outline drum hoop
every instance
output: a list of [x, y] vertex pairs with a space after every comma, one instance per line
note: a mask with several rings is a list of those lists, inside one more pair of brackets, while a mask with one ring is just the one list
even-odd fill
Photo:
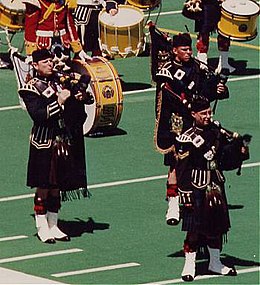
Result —
[[157, 0], [153, 6], [147, 5], [141, 5], [141, 4], [139, 5], [132, 0], [127, 0], [127, 2], [135, 7], [140, 7], [142, 9], [152, 8], [159, 4], [160, 4], [161, 0]]
[[[26, 13], [25, 12], [25, 9], [20, 9], [20, 8], [16, 10], [14, 9], [12, 9], [3, 5], [4, 4], [0, 2], [0, 11], [3, 10], [1, 11], [5, 11], [12, 14], [17, 14], [17, 13], [22, 14]], [[16, 11], [16, 13], [15, 12], [13, 11]]]
[[[142, 16], [141, 22], [140, 20], [138, 23], [138, 21], [135, 23], [131, 23], [131, 25], [130, 27], [134, 26], [144, 21], [144, 15], [143, 11], [142, 11], [138, 8], [133, 6], [125, 5], [118, 5], [118, 8], [126, 8], [132, 10], [130, 9], [135, 10]], [[116, 27], [118, 26], [113, 26], [103, 22], [101, 19], [101, 17], [104, 13], [105, 11], [106, 13], [106, 9], [105, 8], [100, 12], [99, 17], [99, 22], [104, 25], [104, 26], [109, 27], [112, 29], [116, 29], [115, 28], [118, 30], [126, 30], [124, 29], [130, 26], [128, 25], [129, 26]]]
[[[104, 64], [106, 65], [109, 70], [113, 75], [113, 80], [116, 82], [114, 82], [117, 89], [118, 99], [118, 104], [123, 104], [123, 101], [122, 88], [120, 84], [119, 85], [117, 80], [120, 80], [119, 76], [116, 70], [112, 64], [106, 59], [102, 57], [95, 57]], [[90, 64], [88, 64], [88, 61], [85, 62], [79, 59], [73, 59], [73, 62], [80, 65], [84, 66], [84, 67], [90, 74], [91, 75], [92, 89], [97, 92], [99, 86], [98, 85], [99, 80], [96, 78], [96, 74], [93, 71]], [[90, 66], [90, 68], [87, 68], [87, 66]], [[99, 95], [102, 93], [98, 93]], [[98, 100], [97, 103], [99, 103]]]
[[221, 9], [227, 13], [230, 14], [234, 15], [238, 17], [245, 18], [249, 18], [253, 16], [259, 15], [260, 11], [260, 7], [259, 6], [256, 2], [252, 0], [248, 0], [249, 2], [253, 2], [254, 3], [257, 8], [258, 6], [258, 11], [255, 12], [255, 13], [247, 15], [243, 15], [237, 14], [233, 12], [228, 10], [225, 7], [224, 8], [222, 3]]
[[[92, 71], [91, 65], [91, 61], [87, 61], [85, 62], [81, 60], [77, 59], [73, 59], [73, 62], [77, 65], [83, 66], [86, 70], [91, 76], [92, 87], [91, 85], [92, 90], [95, 94], [95, 98], [96, 98], [95, 103], [94, 115], [92, 125], [87, 125], [88, 129], [86, 133], [91, 133], [96, 130], [100, 128], [108, 128], [112, 127], [113, 128], [117, 126], [121, 118], [123, 109], [123, 94], [119, 76], [116, 70], [112, 64], [106, 59], [102, 57], [96, 57], [99, 61], [103, 63], [109, 70], [113, 76], [113, 80], [116, 90], [117, 100], [116, 109], [116, 113], [113, 118], [113, 122], [110, 123], [112, 124], [107, 126], [105, 125], [100, 125], [101, 115], [103, 111], [104, 106], [106, 106], [103, 101], [101, 95], [102, 93], [100, 88], [99, 81], [96, 77], [96, 73]], [[98, 94], [99, 98], [96, 97], [97, 96]]]
[[223, 16], [225, 12], [225, 16], [226, 15], [233, 19], [243, 20], [248, 19], [249, 21], [249, 19], [254, 17], [258, 15], [258, 13], [256, 14], [249, 15], [245, 15], [241, 16], [243, 15], [233, 14], [235, 13], [231, 14], [232, 13], [225, 11], [221, 11], [223, 12]]
[[237, 41], [239, 42], [250, 41], [256, 38], [258, 34], [257, 33], [256, 31], [252, 36], [244, 37], [237, 37], [229, 35], [225, 33], [218, 29], [218, 33], [225, 37], [229, 38], [231, 40]]

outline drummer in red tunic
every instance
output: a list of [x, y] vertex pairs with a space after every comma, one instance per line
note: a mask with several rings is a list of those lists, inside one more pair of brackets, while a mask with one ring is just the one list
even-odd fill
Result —
[[[195, 19], [195, 30], [198, 34], [196, 46], [197, 50], [197, 58], [203, 63], [207, 64], [208, 57], [209, 43], [210, 34], [216, 31], [218, 23], [221, 17], [221, 4], [223, 0], [190, 0], [185, 2], [186, 10], [196, 12], [192, 14], [195, 16], [191, 18]], [[221, 72], [231, 73], [235, 71], [234, 67], [230, 65], [228, 61], [229, 57], [230, 39], [219, 34], [218, 34], [217, 38], [217, 42], [219, 54], [219, 60], [218, 65], [216, 71]]]
[[72, 9], [76, 8], [76, 0], [22, 0], [26, 6], [25, 17], [25, 28], [24, 32], [26, 53], [29, 57], [35, 49], [53, 49], [58, 46], [60, 46], [65, 54], [69, 54], [70, 49], [82, 59], [86, 59], [88, 57], [83, 50], [80, 42], [78, 36], [72, 15]]

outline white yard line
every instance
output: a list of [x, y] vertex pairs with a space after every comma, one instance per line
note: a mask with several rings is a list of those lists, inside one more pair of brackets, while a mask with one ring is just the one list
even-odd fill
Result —
[[[229, 78], [228, 81], [229, 82], [233, 82], [247, 80], [259, 79], [260, 77], [260, 75], [253, 75], [251, 76], [237, 77], [233, 78]], [[157, 89], [155, 87], [151, 87], [153, 88], [149, 88], [140, 90], [127, 91], [123, 92], [123, 95], [129, 95], [141, 93], [148, 92], [153, 92]], [[19, 105], [14, 105], [16, 106], [12, 106], [0, 107], [0, 111], [7, 111], [12, 110], [19, 109], [23, 108]]]
[[[150, 181], [163, 179], [167, 178], [167, 175], [160, 175], [156, 176], [146, 177], [133, 179], [125, 180], [110, 182], [103, 183], [90, 185], [89, 184], [88, 189], [92, 189], [103, 188], [107, 187], [118, 186], [128, 184], [144, 182]], [[0, 198], [0, 203], [3, 202], [11, 201], [16, 200], [25, 199], [34, 197], [34, 194], [26, 194], [22, 195], [12, 196]], [[250, 163], [242, 165], [242, 168], [258, 167], [260, 166], [260, 162], [253, 162], [255, 163]]]
[[[158, 281], [149, 283], [144, 283], [140, 285], [163, 285], [168, 284], [181, 283], [185, 282], [180, 278], [176, 279], [174, 279], [162, 281]], [[260, 271], [260, 267], [254, 267], [245, 269], [237, 270], [238, 275], [248, 273]], [[216, 275], [204, 275], [202, 276], [197, 276], [195, 277], [195, 281], [199, 280], [215, 278], [224, 277], [226, 276]]]
[[8, 258], [0, 259], [0, 264], [7, 263], [9, 263], [19, 261], [32, 259], [44, 257], [59, 255], [66, 254], [81, 252], [83, 251], [82, 249], [74, 248], [66, 250], [53, 251], [44, 253], [43, 253], [28, 255], [13, 257]]
[[16, 236], [4, 237], [0, 238], [0, 242], [7, 241], [15, 240], [27, 238], [29, 237], [24, 235], [18, 235], [20, 236]]
[[[154, 17], [159, 15], [162, 16], [168, 15], [181, 14], [182, 12], [182, 10], [178, 10], [176, 11], [163, 12], [157, 13], [152, 13], [151, 12], [150, 17]], [[150, 15], [146, 13], [145, 14], [146, 17]]]
[[118, 269], [127, 268], [131, 267], [140, 266], [140, 264], [138, 263], [130, 262], [132, 263], [128, 263], [113, 265], [100, 267], [88, 269], [79, 270], [75, 271], [65, 272], [53, 274], [51, 274], [51, 276], [56, 277], [62, 277], [78, 275], [82, 274], [93, 273], [102, 271], [106, 271]]

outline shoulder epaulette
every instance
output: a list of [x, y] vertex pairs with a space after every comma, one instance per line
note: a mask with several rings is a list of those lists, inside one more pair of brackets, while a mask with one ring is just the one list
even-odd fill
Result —
[[168, 63], [165, 63], [162, 67], [157, 73], [156, 75], [158, 76], [170, 78], [172, 80], [173, 80], [172, 73], [171, 75], [170, 69], [172, 66], [171, 62], [166, 62]]
[[27, 91], [35, 93], [38, 95], [40, 95], [40, 94], [36, 87], [35, 88], [35, 83], [36, 83], [38, 79], [34, 78], [32, 79], [26, 84], [24, 86], [17, 91], [20, 93], [24, 93], [22, 92]]
[[201, 135], [196, 132], [196, 128], [193, 128], [193, 127], [189, 129], [182, 134], [180, 136], [176, 137], [176, 140], [182, 143], [191, 143], [197, 148], [201, 146], [204, 142], [204, 140], [201, 136]]

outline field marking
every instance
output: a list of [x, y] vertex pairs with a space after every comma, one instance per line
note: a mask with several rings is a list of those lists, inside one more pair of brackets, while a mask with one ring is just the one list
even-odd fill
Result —
[[67, 272], [51, 274], [51, 276], [56, 277], [62, 277], [73, 276], [83, 274], [93, 273], [96, 272], [113, 270], [118, 269], [127, 268], [137, 266], [141, 266], [139, 265], [141, 264], [132, 262], [133, 263], [128, 263], [113, 265], [100, 267], [88, 269], [79, 270]]
[[149, 16], [152, 17], [159, 16], [157, 15], [162, 16], [168, 15], [181, 14], [182, 12], [182, 10], [177, 10], [177, 11], [161, 12], [157, 13], [153, 13], [149, 15], [148, 13], [145, 13], [145, 17]]
[[[232, 78], [228, 78], [228, 82], [233, 82], [247, 80], [259, 79], [260, 77], [260, 75], [251, 75], [253, 76], [248, 76]], [[156, 88], [154, 87], [150, 88], [138, 90], [128, 91], [123, 92], [123, 95], [129, 95], [141, 93], [146, 92], [152, 92], [156, 91]], [[0, 110], [1, 112], [1, 107]]]
[[[148, 283], [144, 283], [139, 285], [163, 285], [168, 284], [181, 283], [186, 282], [179, 278], [177, 279], [167, 280], [163, 281], [159, 281]], [[238, 270], [237, 271], [238, 274], [250, 273], [253, 272], [260, 271], [260, 267], [253, 267], [251, 268], [250, 268]], [[200, 276], [200, 275], [195, 277], [194, 281], [213, 278], [225, 277], [226, 276], [220, 275], [206, 275]]]
[[20, 105], [15, 105], [17, 106], [12, 106], [2, 107], [1, 106], [0, 111], [12, 110], [16, 109], [20, 109], [23, 107]]
[[0, 284], [43, 284], [66, 284], [64, 283], [63, 283], [36, 276], [28, 274], [13, 270], [5, 268], [0, 268], [0, 274], [1, 278], [0, 280]]
[[[230, 43], [231, 46], [235, 46], [248, 48], [251, 49], [260, 50], [260, 46], [259, 46], [248, 44], [243, 43], [234, 41], [231, 40]], [[162, 28], [158, 27], [158, 28], [161, 32], [173, 34], [178, 34], [181, 32], [179, 31], [170, 29]], [[215, 38], [210, 37], [209, 41], [217, 43], [217, 39]], [[197, 39], [197, 34], [194, 34], [190, 33], [190, 36]]]
[[8, 241], [21, 239], [28, 238], [28, 236], [22, 235], [18, 235], [20, 236], [16, 236], [4, 237], [0, 238], [0, 242], [4, 241]]
[[83, 251], [82, 249], [74, 248], [73, 249], [63, 250], [49, 252], [36, 254], [20, 256], [8, 258], [0, 259], [0, 264], [14, 262], [24, 260], [26, 260], [38, 258], [52, 256], [66, 254], [81, 252]]
[[[150, 181], [163, 179], [167, 178], [167, 175], [159, 175], [157, 176], [152, 176], [140, 178], [124, 180], [118, 181], [101, 183], [97, 184], [89, 185], [88, 188], [89, 189], [105, 188], [106, 187], [118, 186], [128, 184], [144, 182]], [[0, 203], [3, 202], [11, 201], [16, 200], [25, 199], [29, 198], [34, 197], [34, 193], [32, 194], [28, 194], [13, 196], [6, 197], [0, 198]], [[250, 163], [242, 165], [242, 168], [258, 167], [260, 166], [260, 162], [253, 162], [255, 163]]]
[[[137, 90], [129, 91], [122, 92], [124, 96], [127, 95], [137, 94], [147, 92], [152, 92], [156, 91], [156, 88], [154, 87], [150, 88]], [[228, 81], [229, 82], [233, 82], [246, 80], [250, 80], [259, 79], [260, 77], [260, 75], [254, 75], [250, 76], [238, 77], [233, 78], [229, 78]], [[0, 111], [6, 111], [18, 109], [22, 109], [22, 106], [20, 105], [14, 105], [16, 106], [12, 106], [0, 107]]]

